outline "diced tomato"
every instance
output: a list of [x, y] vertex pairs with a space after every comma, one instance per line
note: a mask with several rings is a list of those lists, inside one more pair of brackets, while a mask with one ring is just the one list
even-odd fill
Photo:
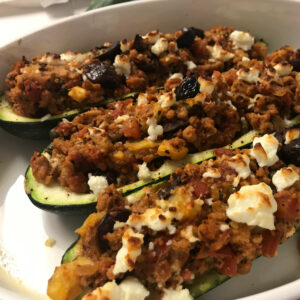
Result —
[[131, 117], [123, 122], [123, 127], [122, 129], [124, 136], [129, 138], [131, 137], [137, 139], [141, 137], [141, 132], [139, 123], [136, 118]]
[[61, 136], [66, 137], [70, 135], [72, 133], [75, 126], [74, 127], [73, 123], [69, 122], [62, 122], [55, 128], [55, 132]]
[[78, 137], [83, 139], [86, 134], [88, 131], [89, 130], [85, 127], [78, 132]]
[[275, 214], [277, 218], [298, 218], [300, 217], [299, 208], [299, 202], [296, 195], [283, 194], [277, 195], [275, 193], [275, 198], [277, 202], [278, 208], [276, 213]]
[[193, 194], [198, 198], [205, 199], [210, 193], [209, 189], [206, 184], [198, 180], [194, 180], [194, 182], [192, 183], [194, 190], [193, 189]]
[[276, 231], [273, 231], [267, 230], [263, 232], [262, 251], [262, 255], [268, 257], [273, 257], [276, 255], [277, 249], [279, 245], [280, 241], [280, 232]]
[[42, 90], [40, 85], [39, 84], [34, 82], [30, 80], [26, 80], [24, 83], [25, 89], [25, 91], [27, 95], [30, 99], [31, 100], [35, 102], [39, 102], [41, 98], [41, 96]]
[[231, 277], [237, 274], [237, 260], [234, 254], [231, 249], [227, 246], [218, 251], [213, 253], [212, 256], [219, 258], [221, 258], [223, 262], [223, 267], [219, 270], [224, 274]]
[[215, 152], [216, 156], [221, 157], [223, 155], [231, 156], [233, 152], [233, 150], [232, 149], [220, 148], [216, 148], [218, 149], [214, 149], [214, 154]]
[[193, 273], [188, 269], [186, 268], [182, 270], [181, 275], [183, 277], [184, 281], [188, 281], [188, 280], [192, 279], [193, 275]]
[[[125, 99], [127, 100], [120, 101], [116, 103], [107, 106], [110, 108], [111, 108], [115, 109], [111, 112], [111, 116], [114, 118], [118, 118], [116, 117], [123, 115], [125, 113], [125, 109], [127, 105], [133, 102], [133, 99]], [[111, 107], [112, 106], [114, 107]]]

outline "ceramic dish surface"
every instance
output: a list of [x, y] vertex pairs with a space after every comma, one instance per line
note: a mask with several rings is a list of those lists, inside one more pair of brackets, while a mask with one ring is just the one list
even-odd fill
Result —
[[[52, 26], [25, 37], [0, 49], [0, 91], [3, 91], [4, 79], [12, 64], [19, 60], [24, 54], [28, 59], [40, 53], [52, 52], [59, 53], [67, 50], [80, 51], [88, 50], [107, 41], [115, 41], [120, 39], [133, 37], [136, 33], [143, 34], [153, 29], [158, 29], [163, 32], [172, 32], [186, 26], [192, 26], [207, 29], [214, 25], [234, 26], [236, 29], [249, 31], [254, 35], [267, 41], [270, 51], [287, 44], [299, 48], [300, 2], [288, 0], [274, 1], [248, 0], [209, 0], [147, 0], [145, 1], [135, 1], [90, 12], [77, 17], [71, 17]], [[40, 151], [50, 142], [25, 140], [12, 136], [0, 129], [0, 165], [1, 169], [0, 176], [0, 300], [47, 299], [46, 294], [47, 281], [54, 271], [54, 267], [59, 265], [64, 252], [77, 236], [72, 231], [79, 226], [86, 216], [60, 216], [42, 211], [33, 206], [25, 194], [23, 185], [24, 175], [33, 151]], [[300, 255], [298, 250], [299, 234], [292, 238], [280, 247], [278, 256], [272, 259], [260, 258], [255, 261], [249, 274], [235, 277], [205, 295], [200, 299], [230, 299], [246, 297], [247, 300], [262, 299], [300, 299]], [[52, 237], [56, 242], [53, 247], [45, 247], [45, 241]]]

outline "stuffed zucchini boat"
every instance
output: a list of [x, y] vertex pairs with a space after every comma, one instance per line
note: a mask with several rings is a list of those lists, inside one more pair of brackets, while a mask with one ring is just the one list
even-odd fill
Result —
[[[63, 117], [74, 114], [103, 103], [112, 98], [117, 99], [124, 95], [134, 92], [145, 91], [147, 87], [159, 87], [164, 84], [170, 73], [179, 73], [183, 76], [188, 75], [192, 72], [196, 74], [211, 74], [213, 70], [226, 70], [239, 61], [244, 57], [257, 58], [262, 58], [267, 54], [267, 49], [264, 43], [258, 42], [248, 33], [234, 30], [230, 28], [218, 26], [206, 31], [192, 27], [182, 29], [174, 33], [165, 34], [156, 30], [150, 32], [143, 36], [137, 34], [134, 39], [128, 41], [125, 39], [115, 44], [107, 43], [86, 53], [74, 53], [69, 51], [59, 54], [46, 53], [27, 61], [25, 57], [14, 65], [12, 71], [7, 75], [5, 97], [7, 103], [3, 102], [5, 109], [0, 110], [0, 116], [2, 127], [14, 134], [23, 135], [27, 138], [38, 138], [57, 122]], [[36, 131], [30, 132], [33, 126], [37, 127]], [[44, 122], [47, 117], [49, 122]]]
[[[45, 153], [36, 153], [32, 156], [27, 183], [28, 194], [37, 187], [36, 183], [44, 185], [37, 189], [44, 191], [35, 193], [31, 198], [46, 204], [51, 196], [44, 193], [58, 184], [65, 190], [64, 205], [68, 202], [73, 206], [72, 193], [85, 195], [86, 200], [94, 202], [96, 198], [92, 193], [96, 195], [107, 185], [114, 183], [119, 187], [130, 185], [125, 191], [140, 187], [146, 182], [165, 176], [165, 168], [170, 175], [169, 165], [181, 161], [190, 162], [188, 156], [207, 149], [222, 147], [232, 143], [235, 139], [251, 129], [257, 130], [260, 135], [292, 125], [299, 111], [300, 88], [298, 82], [299, 72], [293, 70], [293, 66], [283, 60], [298, 55], [289, 47], [284, 47], [270, 55], [265, 61], [249, 60], [240, 62], [237, 67], [222, 73], [214, 71], [211, 77], [191, 76], [184, 79], [177, 78], [176, 84], [170, 79], [166, 82], [164, 91], [140, 93], [136, 101], [129, 99], [119, 102], [109, 104], [107, 108], [94, 109], [79, 115], [71, 122], [61, 122], [54, 130], [53, 148]], [[294, 119], [289, 118], [296, 115]]]
[[[189, 164], [173, 172], [169, 181], [157, 184], [125, 197], [112, 184], [99, 194], [96, 212], [91, 214], [77, 231], [80, 237], [74, 246], [64, 256], [62, 265], [56, 269], [48, 285], [48, 296], [54, 300], [75, 299], [79, 294], [84, 300], [123, 299], [181, 299], [190, 300], [199, 296], [230, 277], [250, 272], [252, 261], [261, 255], [271, 257], [277, 254], [278, 246], [295, 233], [300, 220], [300, 175], [299, 144], [300, 129], [293, 129], [280, 134], [268, 134], [254, 139], [252, 148], [239, 150], [225, 149], [217, 151], [217, 158], [197, 164]], [[287, 154], [279, 145], [287, 145], [295, 152]]]
[[[30, 167], [26, 170], [25, 179], [25, 189], [29, 198], [34, 205], [44, 210], [56, 213], [82, 213], [89, 212], [95, 209], [97, 198], [97, 194], [93, 193], [84, 194], [80, 194], [67, 191], [58, 185], [47, 186], [37, 181], [34, 176]], [[215, 157], [215, 151], [211, 149], [199, 153], [191, 154], [185, 157], [185, 159], [178, 161], [166, 160], [159, 169], [151, 172], [151, 179], [142, 180], [117, 188], [125, 196], [143, 188], [144, 187], [161, 181], [167, 179], [176, 168], [184, 167], [187, 163], [199, 163], [205, 160]], [[232, 144], [225, 147], [227, 149], [233, 149], [245, 147], [251, 145], [253, 138], [259, 134], [253, 130], [244, 135]], [[47, 157], [47, 148], [43, 155]]]
[[[22, 138], [38, 140], [39, 139], [49, 139], [50, 137], [49, 133], [60, 121], [65, 120], [71, 121], [75, 116], [84, 111], [89, 109], [91, 109], [87, 107], [83, 109], [75, 109], [69, 110], [63, 113], [56, 115], [47, 114], [40, 118], [32, 118], [19, 115], [13, 112], [11, 105], [5, 100], [4, 96], [0, 97], [0, 127], [6, 131], [14, 135], [18, 136]], [[131, 93], [129, 94], [117, 99], [108, 99], [102, 102], [101, 105], [104, 106], [109, 103], [120, 100], [137, 97], [139, 93]]]

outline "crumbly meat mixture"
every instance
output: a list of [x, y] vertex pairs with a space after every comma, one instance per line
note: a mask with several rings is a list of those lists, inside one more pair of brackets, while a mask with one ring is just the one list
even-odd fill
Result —
[[[229, 69], [244, 57], [261, 58], [266, 55], [267, 49], [265, 43], [257, 42], [250, 34], [246, 33], [246, 44], [240, 32], [232, 28], [217, 26], [205, 32], [193, 27], [185, 28], [174, 33], [165, 34], [158, 31], [153, 31], [143, 36], [136, 35], [134, 39], [121, 41], [115, 44], [107, 43], [86, 53], [74, 53], [69, 51], [61, 54], [53, 54], [49, 53], [35, 57], [30, 61], [25, 58], [15, 64], [12, 70], [6, 77], [6, 98], [11, 104], [15, 113], [23, 116], [34, 117], [40, 117], [49, 113], [55, 115], [74, 108], [80, 108], [93, 105], [111, 97], [120, 97], [130, 92], [143, 91], [150, 86], [162, 87], [169, 74], [180, 73], [184, 76], [193, 73], [200, 75], [210, 75], [215, 70], [223, 71]], [[230, 35], [235, 32], [239, 34]]]
[[[256, 140], [253, 149], [238, 150], [216, 149], [217, 159], [203, 162], [199, 165], [188, 165], [183, 169], [176, 170], [168, 182], [159, 187], [148, 187], [136, 194], [124, 198], [113, 185], [109, 187], [98, 196], [98, 212], [90, 215], [81, 228], [77, 231], [80, 235], [81, 255], [74, 262], [64, 264], [56, 270], [49, 284], [48, 291], [49, 296], [56, 300], [55, 288], [58, 283], [65, 281], [63, 270], [72, 269], [73, 286], [69, 287], [68, 293], [76, 287], [79, 290], [94, 289], [116, 279], [120, 281], [129, 276], [135, 277], [150, 293], [149, 299], [160, 299], [165, 292], [183, 285], [213, 269], [230, 277], [249, 272], [253, 260], [259, 255], [270, 257], [275, 256], [280, 242], [284, 241], [295, 232], [295, 224], [300, 218], [300, 194], [299, 167], [292, 165], [286, 166], [266, 145], [278, 147], [278, 143], [273, 135], [265, 135], [263, 139]], [[87, 295], [85, 299], [104, 299], [101, 288]], [[87, 259], [86, 268], [88, 274], [79, 274], [78, 260]], [[258, 153], [266, 153], [264, 163], [268, 165], [262, 166]]]
[[123, 185], [141, 179], [150, 179], [150, 171], [158, 168], [165, 159], [180, 160], [188, 154], [215, 147], [221, 147], [232, 142], [237, 136], [251, 129], [256, 129], [262, 134], [283, 128], [287, 120], [299, 114], [300, 94], [300, 84], [299, 71], [293, 65], [286, 63], [299, 56], [299, 51], [295, 52], [288, 46], [272, 53], [264, 62], [254, 59], [240, 61], [235, 67], [225, 72], [214, 71], [211, 76], [201, 76], [197, 78], [193, 75], [183, 79], [179, 76], [172, 76], [166, 81], [164, 90], [159, 92], [154, 89], [149, 88], [146, 93], [140, 93], [136, 100], [130, 99], [109, 104], [107, 108], [94, 109], [79, 115], [72, 122], [62, 121], [54, 130], [56, 137], [53, 142], [53, 148], [50, 158], [35, 152], [31, 160], [31, 165], [35, 178], [40, 182], [47, 185], [57, 181], [71, 192], [84, 193], [89, 191], [88, 174], [106, 177], [108, 182]]

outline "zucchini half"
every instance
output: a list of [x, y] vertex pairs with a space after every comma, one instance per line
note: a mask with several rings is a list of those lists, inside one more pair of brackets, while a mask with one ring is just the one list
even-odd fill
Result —
[[[199, 277], [196, 277], [193, 281], [184, 286], [189, 289], [190, 293], [193, 297], [195, 299], [215, 288], [226, 281], [230, 279], [231, 277], [220, 273], [214, 270], [212, 270]], [[80, 236], [78, 236], [77, 240], [67, 249], [62, 258], [61, 264], [74, 261], [79, 255], [80, 257], [81, 249]], [[300, 231], [300, 224], [298, 221], [296, 225], [296, 231]], [[80, 300], [83, 295], [81, 295], [76, 298], [76, 300]], [[135, 192], [134, 194], [138, 195], [139, 192]]]
[[[38, 140], [36, 139], [49, 139], [49, 131], [59, 123], [63, 118], [71, 120], [77, 115], [81, 113], [90, 109], [92, 107], [86, 107], [83, 109], [74, 109], [61, 114], [47, 117], [47, 116], [40, 118], [33, 118], [25, 117], [18, 115], [13, 112], [12, 107], [4, 97], [5, 96], [0, 96], [0, 126], [6, 131], [12, 134], [22, 138]], [[99, 106], [103, 106], [109, 103], [119, 100], [124, 100], [129, 98], [136, 97], [139, 93], [131, 93], [116, 99], [108, 99], [98, 105], [94, 105], [95, 107]]]
[[[83, 213], [91, 211], [96, 207], [97, 197], [93, 194], [83, 194], [69, 193], [59, 185], [55, 185], [47, 186], [36, 181], [33, 175], [31, 167], [28, 167], [25, 176], [25, 190], [29, 198], [34, 205], [44, 210], [56, 213]], [[202, 152], [188, 155], [181, 161], [174, 161], [168, 160], [157, 170], [152, 172], [152, 176], [151, 180], [141, 180], [136, 182], [119, 188], [119, 189], [123, 194], [125, 196], [141, 189], [145, 186], [154, 184], [167, 179], [175, 169], [184, 167], [187, 163], [199, 163], [205, 160], [215, 157], [214, 150], [207, 150]], [[256, 131], [252, 130], [238, 139], [232, 144], [225, 147], [233, 149], [240, 148], [251, 144], [254, 138], [258, 134]]]

